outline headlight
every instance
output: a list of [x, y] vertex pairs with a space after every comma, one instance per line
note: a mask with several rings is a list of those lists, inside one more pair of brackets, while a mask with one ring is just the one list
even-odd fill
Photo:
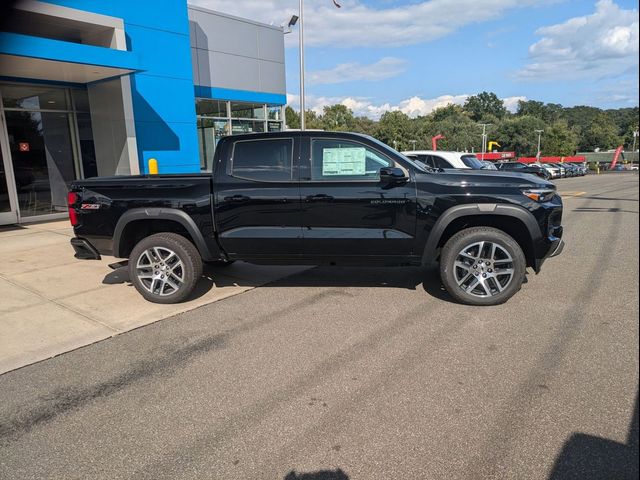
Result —
[[533, 200], [537, 202], [541, 202], [541, 203], [549, 201], [556, 195], [555, 189], [528, 189], [522, 191], [524, 195]]

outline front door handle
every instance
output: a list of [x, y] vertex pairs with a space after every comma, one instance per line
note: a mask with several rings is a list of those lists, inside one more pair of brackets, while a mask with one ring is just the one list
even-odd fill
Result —
[[308, 202], [329, 201], [333, 201], [335, 197], [325, 194], [318, 194], [314, 195], [310, 195], [305, 198]]
[[234, 195], [232, 196], [224, 197], [224, 200], [228, 202], [241, 203], [242, 203], [246, 202], [250, 200], [250, 197], [243, 195]]

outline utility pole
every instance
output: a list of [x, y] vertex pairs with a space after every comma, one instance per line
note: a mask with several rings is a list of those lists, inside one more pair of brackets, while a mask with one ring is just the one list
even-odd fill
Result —
[[633, 143], [632, 152], [635, 152], [636, 150], [636, 139], [637, 139], [639, 135], [639, 131], [637, 130], [636, 129], [633, 133]]
[[478, 124], [483, 127], [482, 140], [482, 160], [484, 160], [487, 144], [487, 137], [486, 128], [491, 125], [493, 124], [487, 123], [483, 123], [485, 124]]
[[537, 149], [536, 162], [539, 163], [540, 163], [541, 150], [541, 136], [544, 131], [545, 130], [540, 130], [536, 129], [535, 132], [538, 133], [538, 140]]

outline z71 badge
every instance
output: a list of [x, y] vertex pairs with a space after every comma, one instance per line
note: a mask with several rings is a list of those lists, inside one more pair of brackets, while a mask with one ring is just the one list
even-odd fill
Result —
[[82, 204], [81, 206], [81, 210], [95, 210], [100, 209], [100, 205], [98, 204]]

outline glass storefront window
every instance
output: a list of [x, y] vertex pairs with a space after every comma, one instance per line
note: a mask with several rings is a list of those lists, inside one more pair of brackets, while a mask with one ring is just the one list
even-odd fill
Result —
[[265, 110], [264, 105], [260, 104], [256, 104], [236, 102], [231, 102], [231, 115], [233, 118], [256, 119], [265, 119]]
[[4, 108], [14, 108], [34, 110], [70, 110], [65, 89], [59, 88], [53, 88], [46, 86], [18, 85], [2, 85], [2, 95]]
[[[28, 84], [2, 83], [0, 87], [1, 105], [6, 122], [6, 129], [10, 159], [4, 159], [11, 162], [15, 186], [17, 211], [22, 218], [67, 212], [66, 197], [69, 184], [76, 179], [98, 176], [87, 90]], [[6, 178], [1, 179], [6, 183]]]
[[66, 211], [66, 197], [68, 184], [76, 178], [71, 140], [69, 113], [61, 113], [32, 111], [5, 111], [5, 116], [21, 216], [25, 217]]
[[197, 99], [196, 104], [196, 112], [198, 116], [221, 117], [228, 117], [227, 106], [227, 102], [223, 101], [206, 99]]
[[268, 114], [267, 118], [270, 120], [280, 121], [282, 120], [281, 115], [282, 117], [282, 108], [279, 106], [270, 106], [268, 107], [267, 108]]
[[275, 122], [272, 121], [268, 122], [268, 131], [271, 132], [278, 132], [282, 130], [282, 122]]
[[[206, 99], [196, 99], [197, 122], [201, 169], [210, 172], [214, 153], [220, 138], [227, 135], [253, 133], [282, 131], [284, 127], [281, 106], [270, 106], [263, 104]], [[231, 116], [227, 116], [230, 110]]]
[[82, 162], [83, 178], [90, 178], [98, 176], [97, 164], [90, 117], [89, 113], [78, 113], [77, 115], [78, 137]]
[[232, 122], [232, 134], [239, 134], [250, 133], [265, 132], [265, 126], [263, 121], [243, 120], [237, 120], [233, 119]]
[[90, 110], [88, 95], [87, 90], [71, 90], [74, 103], [75, 110], [79, 112], [89, 112]]
[[230, 130], [229, 121], [225, 119], [198, 118], [197, 123], [201, 170], [206, 171], [212, 171], [213, 156], [218, 143], [221, 138], [228, 135]]

